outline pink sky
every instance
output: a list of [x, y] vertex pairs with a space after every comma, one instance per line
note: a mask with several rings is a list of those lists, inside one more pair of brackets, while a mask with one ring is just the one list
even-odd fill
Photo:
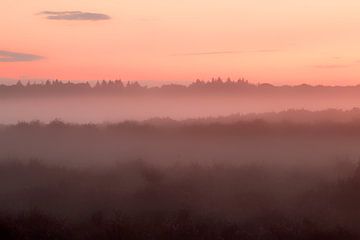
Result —
[[[360, 83], [360, 0], [206, 0], [90, 0], [1, 0], [0, 19], [0, 51], [30, 54], [43, 57], [32, 61], [24, 61], [20, 58], [12, 62], [5, 62], [0, 60], [0, 79], [37, 79], [58, 78], [64, 80], [83, 80], [114, 79], [120, 77], [125, 80], [146, 80], [177, 81], [201, 79], [209, 79], [216, 76], [237, 78], [244, 77], [252, 82], [268, 82], [278, 84], [296, 84], [300, 83], [340, 85]], [[45, 14], [37, 14], [44, 11], [77, 11], [104, 14], [112, 18], [95, 21], [83, 20], [49, 20]]]

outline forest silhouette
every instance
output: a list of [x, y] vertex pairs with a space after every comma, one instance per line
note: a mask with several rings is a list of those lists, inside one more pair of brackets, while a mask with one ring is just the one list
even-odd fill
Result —
[[299, 94], [358, 94], [360, 90], [360, 85], [346, 86], [337, 86], [315, 85], [302, 84], [298, 85], [274, 85], [267, 83], [259, 83], [257, 84], [251, 83], [243, 78], [236, 80], [217, 78], [213, 78], [209, 81], [197, 80], [187, 85], [179, 84], [166, 84], [150, 87], [143, 85], [136, 81], [108, 80], [97, 81], [94, 85], [87, 82], [77, 82], [54, 80], [49, 80], [38, 82], [33, 82], [29, 81], [25, 83], [19, 80], [16, 84], [10, 85], [0, 84], [0, 97], [38, 96], [87, 95], [102, 95], [143, 94], [186, 94], [232, 94], [284, 94], [284, 95]]

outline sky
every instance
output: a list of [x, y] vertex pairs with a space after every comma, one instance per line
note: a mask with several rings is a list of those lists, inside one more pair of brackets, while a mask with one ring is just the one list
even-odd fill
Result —
[[192, 81], [199, 78], [205, 80], [215, 77], [231, 78], [235, 79], [243, 77], [251, 82], [267, 82], [275, 84], [301, 84], [351, 85], [360, 83], [360, 0], [177, 0], [34, 0], [1, 0], [0, 17], [0, 81], [59, 79], [76, 81], [114, 79], [168, 82]]

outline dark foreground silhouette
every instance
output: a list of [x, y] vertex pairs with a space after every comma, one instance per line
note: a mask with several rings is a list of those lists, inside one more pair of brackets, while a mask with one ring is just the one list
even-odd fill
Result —
[[158, 119], [144, 122], [126, 122], [115, 124], [69, 124], [57, 120], [47, 124], [36, 122], [0, 126], [0, 239], [250, 239], [360, 239], [360, 174], [359, 161], [360, 121], [315, 122], [303, 121], [299, 123], [278, 121], [250, 120], [235, 121], [191, 120], [182, 122]]
[[187, 166], [168, 168], [158, 168], [142, 161], [128, 162], [111, 169], [92, 171], [76, 170], [47, 166], [34, 161], [25, 164], [15, 163], [5, 163], [0, 166], [1, 194], [0, 239], [193, 239], [343, 239], [359, 239], [360, 195], [360, 172], [358, 166], [350, 170], [350, 174], [332, 183], [325, 182], [316, 174], [312, 174], [303, 170], [287, 169], [283, 171], [256, 166]]

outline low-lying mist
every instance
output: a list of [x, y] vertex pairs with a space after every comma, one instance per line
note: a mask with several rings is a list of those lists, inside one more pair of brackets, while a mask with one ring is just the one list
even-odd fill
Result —
[[46, 123], [37, 121], [0, 125], [0, 239], [250, 239], [359, 239], [360, 235], [358, 220], [360, 216], [359, 200], [360, 178], [360, 130], [359, 109], [349, 111], [333, 110], [314, 112], [304, 110], [195, 119], [179, 121], [167, 118], [156, 118], [143, 121], [126, 121], [115, 123], [71, 123], [55, 120]]
[[360, 106], [360, 101], [356, 100], [348, 99], [306, 98], [246, 97], [207, 96], [189, 97], [171, 97], [140, 96], [136, 97], [78, 97], [56, 98], [29, 98], [7, 99], [0, 99], [0, 123], [7, 124], [16, 123], [19, 121], [28, 121], [39, 120], [44, 122], [48, 122], [55, 119], [60, 119], [67, 122], [82, 123], [93, 123], [116, 122], [127, 120], [141, 121], [156, 117], [168, 117], [177, 120], [184, 120], [190, 118], [201, 118], [215, 116], [225, 116], [238, 113], [242, 114], [285, 111], [289, 109], [305, 109], [315, 111], [324, 110], [329, 108], [340, 109], [351, 109], [355, 106]]
[[268, 122], [263, 120], [239, 121], [232, 123], [209, 122], [201, 120], [183, 121], [178, 122], [164, 119], [145, 122], [124, 122], [115, 124], [69, 124], [56, 120], [46, 124], [39, 122], [22, 123], [4, 126], [0, 129], [0, 158], [7, 159], [43, 159], [49, 163], [70, 166], [98, 167], [112, 165], [118, 162], [141, 159], [157, 164], [190, 163], [210, 164], [219, 163], [238, 163], [265, 164], [274, 166], [283, 165], [302, 165], [321, 166], [338, 157], [346, 156], [352, 158], [360, 157], [360, 121], [348, 122], [324, 122], [312, 123]]
[[117, 122], [126, 120], [141, 121], [156, 117], [167, 117], [177, 120], [208, 117], [223, 116], [234, 114], [241, 114], [284, 111], [290, 109], [303, 109], [317, 111], [332, 108], [336, 109], [349, 110], [360, 105], [360, 86], [312, 86], [308, 85], [286, 86], [276, 86], [269, 84], [253, 84], [241, 79], [237, 81], [224, 81], [219, 78], [207, 82], [199, 80], [188, 85], [166, 84], [156, 87], [143, 86], [136, 82], [124, 83], [120, 80], [99, 82], [93, 86], [88, 83], [67, 83], [56, 80], [43, 83], [29, 83], [24, 86], [21, 82], [11, 86], [0, 85], [0, 123], [7, 124], [15, 123], [19, 121], [29, 121], [36, 120], [47, 122], [57, 118], [67, 122], [82, 123], [90, 123]]

